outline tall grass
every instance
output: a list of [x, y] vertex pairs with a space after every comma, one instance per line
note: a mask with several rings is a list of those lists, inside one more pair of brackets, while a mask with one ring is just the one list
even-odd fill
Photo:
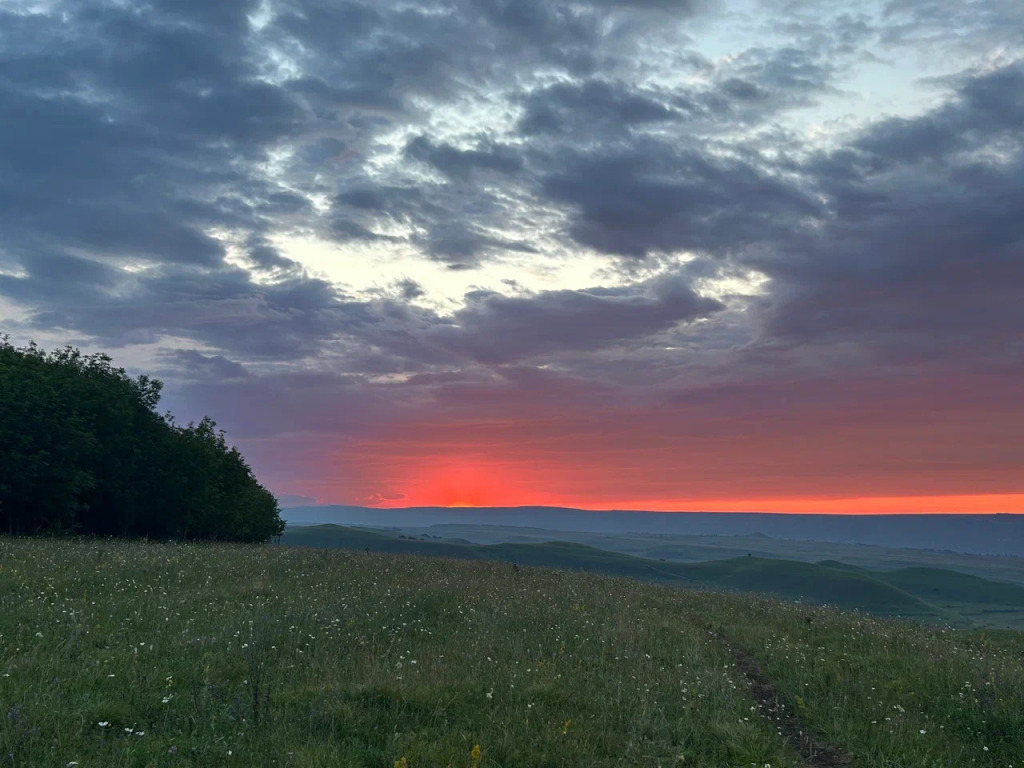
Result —
[[769, 722], [761, 718], [722, 638], [751, 650], [809, 728], [844, 747], [864, 766], [1024, 766], [1021, 636], [946, 632], [752, 598], [681, 591], [623, 579], [494, 563], [269, 547], [0, 539], [0, 766], [447, 766], [797, 766], [803, 764]]
[[181, 765], [406, 766], [790, 766], [798, 764], [776, 733], [758, 718], [721, 649], [707, 633], [678, 615], [675, 593], [628, 581], [486, 563], [248, 546], [180, 545], [71, 541], [2, 540], [0, 583], [0, 766], [173, 766]]
[[971, 631], [930, 628], [907, 622], [886, 621], [864, 615], [748, 597], [711, 594], [684, 598], [686, 614], [752, 653], [803, 721], [820, 735], [850, 752], [860, 765], [882, 768], [890, 766], [1024, 766], [1024, 633], [1008, 630]]

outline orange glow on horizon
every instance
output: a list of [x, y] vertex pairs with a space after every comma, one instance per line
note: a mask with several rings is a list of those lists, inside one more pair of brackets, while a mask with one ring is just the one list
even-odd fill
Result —
[[408, 506], [410, 496], [429, 500], [421, 506], [474, 507], [503, 506], [505, 499], [518, 497], [532, 484], [516, 468], [496, 462], [485, 462], [469, 459], [449, 459], [434, 465], [424, 467], [411, 478], [409, 484], [414, 490], [401, 501]]
[[642, 499], [574, 500], [551, 494], [533, 492], [503, 496], [496, 488], [486, 491], [474, 485], [459, 485], [444, 481], [435, 486], [437, 492], [417, 494], [376, 506], [387, 507], [449, 507], [453, 508], [543, 506], [556, 506], [596, 511], [607, 510], [632, 510], [671, 513], [704, 512], [739, 513], [876, 515], [895, 514], [1024, 514], [1024, 494], [994, 494], [931, 496], [899, 496], [852, 498], [699, 499]]
[[973, 495], [923, 496], [899, 496], [844, 498], [822, 498], [718, 499], [688, 500], [677, 502], [655, 502], [652, 507], [628, 507], [649, 509], [655, 511], [757, 512], [783, 514], [834, 514], [857, 515], [908, 514], [1024, 514], [1024, 494], [979, 494]]
[[372, 441], [354, 441], [323, 452], [302, 467], [311, 480], [302, 489], [322, 502], [379, 507], [493, 507], [546, 506], [596, 510], [637, 510], [657, 512], [730, 512], [863, 515], [882, 514], [1024, 514], [1024, 489], [1010, 459], [1008, 435], [1020, 433], [1014, 418], [967, 419], [905, 424], [894, 418], [874, 430], [855, 423], [841, 429], [832, 422], [785, 423], [786, 429], [747, 425], [733, 434], [721, 425], [727, 421], [700, 421], [701, 415], [628, 411], [576, 421], [559, 417], [465, 422], [441, 420], [407, 424]]

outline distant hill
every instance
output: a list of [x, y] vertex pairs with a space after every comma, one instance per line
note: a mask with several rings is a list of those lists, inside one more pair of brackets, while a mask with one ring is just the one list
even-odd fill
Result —
[[837, 515], [616, 511], [592, 511], [555, 507], [461, 508], [428, 507], [385, 509], [350, 506], [305, 506], [286, 509], [282, 514], [289, 524], [331, 523], [381, 528], [394, 527], [423, 527], [446, 524], [530, 527], [557, 530], [617, 534], [631, 532], [657, 534], [683, 534], [749, 536], [758, 534], [783, 539], [862, 544], [980, 554], [1024, 556], [1024, 515]]
[[471, 544], [328, 524], [287, 529], [281, 541], [288, 545], [368, 550], [374, 552], [419, 554], [462, 559], [496, 560], [519, 564], [595, 572], [690, 587], [761, 593], [867, 611], [882, 615], [897, 615], [929, 621], [951, 621], [962, 617], [956, 606], [999, 606], [1007, 609], [1024, 608], [1024, 588], [942, 569], [926, 568], [905, 568], [892, 571], [872, 571], [838, 562], [810, 563], [748, 556], [697, 563], [664, 562], [611, 552], [572, 542]]
[[1012, 606], [1024, 606], [1024, 589], [1016, 585], [997, 582], [948, 570], [929, 568], [905, 568], [884, 574], [886, 581], [906, 591], [924, 598], [934, 600], [955, 601], [967, 603], [985, 603]]

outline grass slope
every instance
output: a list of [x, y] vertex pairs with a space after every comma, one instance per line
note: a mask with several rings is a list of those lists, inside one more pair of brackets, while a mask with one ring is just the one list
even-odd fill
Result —
[[997, 582], [969, 575], [941, 569], [927, 568], [906, 568], [883, 574], [882, 577], [889, 583], [910, 593], [932, 600], [957, 601], [966, 603], [995, 604], [1009, 606], [1024, 607], [1024, 588], [1017, 585]]
[[[735, 648], [752, 658], [805, 731], [851, 757], [851, 768], [1024, 767], [1024, 633], [945, 630], [745, 595], [673, 589], [632, 579], [474, 560], [253, 545], [194, 545], [75, 540], [0, 539], [0, 764], [15, 768], [41, 766], [240, 766], [454, 768], [674, 766], [713, 768], [795, 768], [804, 764], [759, 710], [735, 663]], [[745, 578], [762, 572], [753, 562]]]
[[1024, 557], [966, 555], [953, 552], [774, 538], [759, 534], [727, 536], [631, 533], [615, 535], [490, 525], [439, 525], [426, 528], [404, 527], [397, 529], [407, 535], [429, 535], [447, 539], [458, 538], [481, 544], [493, 544], [505, 542], [538, 543], [555, 540], [573, 541], [601, 549], [649, 559], [691, 562], [747, 556], [813, 562], [828, 560], [875, 570], [892, 570], [908, 567], [927, 567], [960, 572], [998, 581], [1015, 583], [1024, 587]]
[[729, 657], [707, 632], [681, 616], [675, 591], [655, 591], [641, 582], [486, 562], [276, 547], [0, 540], [0, 764], [14, 766], [239, 766], [461, 768], [540, 766], [797, 766], [799, 761], [771, 726], [751, 712], [751, 700], [729, 667]]
[[872, 572], [830, 565], [751, 557], [695, 563], [664, 562], [634, 557], [570, 542], [510, 543], [491, 545], [458, 545], [445, 541], [411, 539], [333, 525], [288, 530], [283, 538], [284, 543], [354, 549], [369, 547], [373, 551], [410, 553], [514, 562], [518, 564], [565, 568], [688, 586], [758, 592], [864, 610], [885, 615], [904, 615], [938, 620], [946, 618], [945, 614], [918, 596]]

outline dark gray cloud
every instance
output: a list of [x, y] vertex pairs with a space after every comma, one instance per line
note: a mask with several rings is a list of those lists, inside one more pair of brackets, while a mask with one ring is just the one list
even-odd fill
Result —
[[503, 175], [514, 174], [522, 169], [524, 164], [522, 156], [510, 148], [486, 142], [481, 146], [470, 149], [459, 149], [448, 144], [436, 144], [424, 136], [417, 136], [406, 145], [405, 152], [407, 157], [428, 164], [450, 178], [467, 181], [474, 172], [491, 172]]
[[988, 53], [998, 46], [1024, 43], [1024, 7], [1014, 0], [989, 0], [969, 4], [944, 2], [940, 0], [888, 0], [883, 10], [882, 38], [891, 45], [914, 45], [933, 55], [939, 49], [971, 48]]
[[1014, 121], [1024, 117], [1024, 76], [1018, 64], [964, 79], [956, 96], [946, 104], [915, 119], [885, 120], [864, 131], [849, 147], [817, 158], [810, 166], [829, 201], [830, 215], [820, 228], [777, 243], [774, 251], [753, 260], [777, 281], [767, 304], [767, 334], [794, 343], [851, 341], [873, 350], [891, 362], [928, 358], [967, 364], [1012, 357], [1012, 343], [1024, 330], [1024, 224], [1024, 147]]
[[924, 115], [910, 119], [894, 118], [879, 122], [853, 143], [852, 148], [863, 153], [873, 165], [871, 170], [878, 171], [894, 163], [905, 165], [927, 160], [943, 161], [962, 152], [983, 151], [989, 147], [1012, 153], [1020, 150], [1022, 146], [1020, 127], [1024, 122], [1024, 65], [1013, 64], [989, 72], [956, 78], [958, 89], [956, 95], [943, 106]]
[[[367, 317], [365, 303], [344, 300], [330, 283], [300, 274], [265, 284], [254, 283], [248, 270], [227, 266], [214, 270], [170, 265], [136, 273], [116, 272], [114, 282], [101, 282], [106, 273], [78, 265], [93, 281], [67, 279], [49, 271], [20, 277], [0, 276], [0, 291], [37, 305], [31, 319], [36, 328], [60, 327], [73, 328], [116, 345], [157, 342], [164, 335], [190, 339], [254, 358], [298, 359], [315, 353], [324, 342]], [[54, 294], [55, 286], [64, 286], [61, 294]]]
[[[64, 16], [0, 12], [0, 222], [5, 234], [0, 260], [10, 271], [1, 282], [5, 294], [33, 307], [36, 326], [52, 323], [113, 339], [134, 334], [155, 339], [166, 326], [156, 307], [172, 306], [180, 297], [159, 295], [160, 288], [178, 289], [166, 275], [187, 273], [202, 296], [207, 281], [224, 286], [224, 245], [209, 234], [212, 228], [245, 225], [256, 231], [263, 216], [299, 211], [306, 201], [259, 178], [249, 165], [263, 158], [263, 150], [296, 131], [304, 113], [299, 102], [283, 90], [254, 78], [242, 37], [251, 3], [198, 4], [160, 3], [133, 9], [86, 2], [58, 10]], [[136, 271], [143, 266], [164, 276], [156, 280]], [[271, 255], [265, 248], [253, 254], [266, 265]], [[134, 298], [142, 302], [134, 314], [124, 311]], [[234, 273], [229, 282], [247, 278]]]
[[[384, 233], [397, 227], [412, 227], [417, 233], [406, 239], [418, 247], [426, 258], [444, 263], [455, 269], [473, 268], [490, 253], [509, 251], [530, 253], [536, 250], [528, 242], [509, 240], [491, 233], [490, 226], [503, 224], [508, 212], [508, 204], [493, 191], [473, 185], [464, 178], [454, 183], [425, 182], [416, 186], [374, 185], [362, 182], [338, 194], [333, 201], [333, 232], [340, 240], [397, 241], [404, 239]], [[444, 160], [434, 160], [445, 165], [449, 174], [459, 177], [482, 165], [478, 157], [463, 158], [458, 150], [449, 147]]]
[[573, 207], [570, 234], [580, 243], [606, 253], [641, 258], [655, 251], [689, 250], [726, 253], [749, 244], [770, 240], [787, 234], [804, 219], [821, 215], [822, 207], [801, 185], [738, 158], [717, 158], [693, 149], [681, 149], [665, 141], [638, 141], [625, 150], [567, 154], [553, 161], [553, 171], [543, 179], [543, 188], [551, 199]]
[[709, 315], [724, 308], [720, 302], [698, 296], [683, 279], [673, 277], [621, 288], [599, 288], [571, 291], [549, 291], [526, 297], [510, 297], [494, 292], [478, 292], [467, 295], [465, 307], [454, 316], [452, 324], [440, 326], [430, 331], [427, 339], [482, 363], [506, 363], [573, 351], [585, 351], [636, 343], [648, 336]]
[[716, 65], [706, 60], [695, 59], [684, 67], [701, 73], [708, 82], [670, 89], [596, 77], [562, 81], [530, 91], [523, 99], [524, 109], [518, 128], [526, 136], [562, 137], [571, 145], [596, 140], [611, 141], [624, 139], [631, 131], [664, 129], [673, 125], [698, 133], [727, 125], [731, 128], [767, 123], [784, 110], [813, 104], [824, 94], [833, 91], [837, 65], [827, 60], [819, 49], [783, 48], [752, 48], [729, 62]]
[[708, 95], [708, 99], [723, 98], [731, 102], [728, 107], [732, 117], [750, 120], [763, 120], [785, 108], [812, 104], [824, 93], [833, 88], [836, 64], [824, 58], [821, 51], [792, 47], [777, 48], [757, 48], [746, 51], [725, 69], [718, 91]]
[[519, 123], [519, 130], [526, 135], [551, 134], [572, 138], [577, 137], [581, 131], [618, 134], [637, 125], [646, 125], [681, 119], [694, 108], [685, 98], [648, 89], [635, 88], [625, 83], [590, 79], [580, 82], [564, 82], [537, 89], [529, 93], [524, 100], [525, 112]]
[[165, 352], [161, 355], [165, 367], [165, 371], [175, 378], [181, 380], [232, 382], [247, 378], [249, 375], [244, 366], [221, 355], [204, 355], [197, 350], [179, 349]]

